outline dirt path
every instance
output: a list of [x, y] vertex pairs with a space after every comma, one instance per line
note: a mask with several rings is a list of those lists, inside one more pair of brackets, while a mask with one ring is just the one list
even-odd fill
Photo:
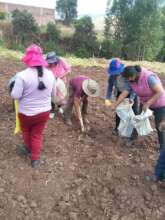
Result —
[[[104, 105], [102, 100], [94, 99], [90, 99], [89, 108], [89, 119], [91, 123], [91, 127], [89, 133], [83, 138], [76, 126], [74, 130], [64, 125], [60, 117], [49, 121], [45, 134], [44, 147], [42, 153], [42, 159], [43, 163], [40, 169], [36, 170], [32, 169], [30, 165], [30, 160], [19, 157], [16, 153], [16, 145], [21, 143], [21, 137], [13, 135], [14, 123], [14, 114], [12, 110], [10, 98], [7, 93], [6, 86], [7, 82], [11, 75], [22, 68], [21, 64], [12, 60], [8, 61], [3, 59], [0, 62], [1, 69], [0, 80], [1, 85], [0, 90], [0, 119], [1, 123], [0, 128], [0, 220], [62, 220], [165, 220], [165, 186], [152, 183], [148, 183], [144, 180], [144, 176], [147, 171], [152, 171], [158, 155], [158, 147], [156, 139], [156, 133], [144, 140], [140, 140], [133, 146], [129, 148], [125, 147], [121, 139], [112, 136], [111, 131], [113, 127], [114, 119], [114, 113], [110, 112]], [[104, 95], [106, 83], [106, 70], [98, 67], [88, 68], [75, 67], [73, 70], [73, 75], [80, 74], [84, 74], [96, 79], [100, 84], [103, 96]]]

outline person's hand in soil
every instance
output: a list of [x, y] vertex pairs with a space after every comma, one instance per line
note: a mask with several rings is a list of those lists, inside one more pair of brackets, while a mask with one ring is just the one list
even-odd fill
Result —
[[85, 131], [85, 128], [82, 117], [80, 119], [80, 124], [82, 133], [86, 132]]
[[86, 115], [84, 116], [83, 117], [83, 121], [86, 126], [88, 124], [89, 126], [90, 123]]

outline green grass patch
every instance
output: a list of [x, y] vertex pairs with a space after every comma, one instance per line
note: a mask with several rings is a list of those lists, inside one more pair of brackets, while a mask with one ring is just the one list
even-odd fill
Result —
[[13, 58], [17, 60], [20, 60], [23, 55], [23, 53], [19, 51], [10, 50], [2, 47], [0, 47], [0, 56], [2, 57], [9, 58]]
[[[70, 65], [74, 66], [89, 67], [94, 67], [92, 66], [98, 67], [107, 68], [109, 62], [110, 61], [105, 59], [91, 58], [78, 58], [72, 55], [67, 54], [65, 58]], [[126, 64], [124, 65], [135, 65], [139, 64], [139, 65], [147, 68], [156, 72], [157, 73], [165, 73], [165, 63], [156, 62], [140, 61], [122, 61]], [[11, 58], [17, 60], [15, 61], [20, 61], [23, 55], [23, 53], [19, 51], [10, 50], [2, 47], [0, 45], [0, 57], [3, 58]]]
[[91, 67], [93, 66], [100, 67], [104, 67], [102, 68], [106, 67], [107, 63], [108, 64], [106, 59], [89, 58], [78, 58], [74, 56], [68, 56], [68, 55], [65, 57], [68, 62], [69, 63], [73, 66]]

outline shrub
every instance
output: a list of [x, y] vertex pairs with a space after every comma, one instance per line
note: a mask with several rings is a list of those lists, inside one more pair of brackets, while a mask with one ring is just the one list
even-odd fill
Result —
[[96, 37], [96, 33], [94, 31], [94, 25], [93, 25], [91, 17], [87, 16], [84, 16], [75, 22], [75, 32], [73, 36], [73, 41], [72, 46], [77, 56], [86, 57], [90, 57], [94, 55], [97, 47]]
[[25, 10], [23, 11], [15, 10], [14, 12], [13, 10], [12, 16], [13, 34], [15, 37], [15, 42], [22, 45], [26, 46], [35, 41], [37, 41], [38, 36], [40, 31], [38, 26], [36, 23], [36, 22], [31, 13], [30, 13]]

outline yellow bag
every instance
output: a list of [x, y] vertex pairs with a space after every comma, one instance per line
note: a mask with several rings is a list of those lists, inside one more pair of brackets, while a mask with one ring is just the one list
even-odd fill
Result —
[[15, 111], [16, 117], [16, 122], [15, 127], [14, 134], [19, 134], [17, 133], [21, 132], [20, 121], [18, 116], [18, 112], [19, 104], [18, 100], [14, 100]]

